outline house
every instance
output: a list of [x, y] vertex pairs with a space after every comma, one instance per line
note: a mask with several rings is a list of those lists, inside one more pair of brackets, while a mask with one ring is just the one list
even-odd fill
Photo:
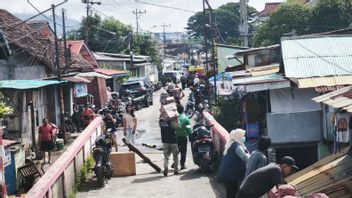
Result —
[[98, 52], [94, 52], [96, 53], [93, 53], [95, 58], [101, 67], [102, 68], [120, 70], [125, 70], [130, 71], [131, 74], [133, 70], [135, 76], [138, 77], [149, 77], [149, 79], [153, 82], [157, 82], [158, 80], [158, 71], [157, 66], [150, 62], [151, 61], [149, 56], [145, 56], [135, 55], [133, 57], [133, 64], [131, 64], [131, 58], [129, 55]]
[[236, 70], [236, 69], [239, 70], [245, 68], [239, 66], [243, 66], [243, 60], [241, 59], [239, 59], [233, 56], [236, 52], [244, 50], [246, 48], [228, 45], [221, 44], [217, 44], [216, 46], [217, 48], [216, 53], [217, 51], [218, 70], [218, 72], [222, 72]]
[[264, 21], [268, 20], [269, 17], [271, 13], [275, 11], [282, 3], [280, 2], [277, 2], [273, 3], [265, 3], [265, 6], [263, 10], [259, 12], [256, 16], [258, 21], [260, 22], [264, 22]]
[[[308, 88], [304, 89], [296, 86], [286, 75], [286, 68], [282, 59], [283, 50], [280, 45], [276, 45], [266, 47], [249, 49], [237, 52], [235, 56], [243, 56], [243, 58], [246, 70], [234, 72], [233, 79], [234, 90], [244, 91], [246, 94], [242, 101], [243, 112], [242, 119], [243, 126], [249, 131], [248, 135], [255, 134], [265, 134], [272, 138], [272, 147], [269, 156], [272, 161], [275, 161], [286, 155], [293, 156], [296, 160], [300, 167], [306, 167], [312, 164], [318, 160], [320, 156], [318, 155], [322, 139], [321, 130], [321, 106], [311, 101], [311, 98], [319, 95], [314, 88]], [[255, 145], [255, 138], [250, 137], [253, 141], [247, 141], [247, 147], [252, 150]]]
[[59, 83], [58, 81], [43, 82], [41, 79], [54, 74], [56, 71], [54, 64], [54, 51], [48, 39], [43, 38], [38, 29], [32, 29], [28, 24], [24, 23], [19, 19], [5, 10], [0, 10], [0, 25], [3, 31], [2, 40], [6, 40], [8, 50], [0, 61], [0, 87], [1, 91], [9, 100], [9, 102], [15, 110], [14, 114], [5, 118], [6, 123], [12, 123], [8, 131], [8, 137], [25, 143], [27, 150], [30, 144], [35, 144], [37, 138], [36, 133], [38, 127], [44, 117], [48, 117], [52, 122], [57, 122], [59, 109], [58, 110], [57, 90], [55, 85]]

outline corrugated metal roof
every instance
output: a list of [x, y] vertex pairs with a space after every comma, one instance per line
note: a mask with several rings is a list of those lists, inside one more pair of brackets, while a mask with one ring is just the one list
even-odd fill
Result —
[[0, 89], [22, 89], [20, 90], [29, 89], [36, 89], [42, 87], [59, 84], [64, 82], [66, 81], [62, 81], [50, 80], [1, 80], [0, 83]]
[[291, 38], [287, 40], [282, 40], [281, 44], [282, 50], [282, 54], [285, 70], [285, 75], [290, 78], [302, 78], [317, 77], [341, 75], [348, 75], [352, 74], [352, 36], [320, 36], [318, 37], [307, 37]]
[[288, 81], [282, 76], [284, 75], [278, 74], [268, 74], [270, 75], [266, 75], [260, 76], [250, 77], [235, 79], [233, 80], [233, 84], [236, 85], [241, 85], [254, 84], [267, 83], [271, 82], [275, 82]]
[[298, 87], [301, 88], [312, 88], [324, 86], [328, 86], [347, 85], [351, 85], [352, 83], [352, 75], [348, 76], [342, 76], [324, 77], [306, 78], [300, 79], [296, 79], [298, 82]]
[[247, 71], [247, 72], [251, 73], [252, 76], [261, 76], [263, 75], [274, 74], [279, 72], [280, 66], [279, 64], [272, 64], [272, 65], [257, 67], [250, 68], [246, 69]]
[[285, 179], [288, 183], [295, 186], [297, 190], [297, 196], [301, 197], [305, 197], [314, 193], [323, 193], [332, 198], [350, 198], [352, 190], [352, 160], [351, 156], [352, 154], [352, 150], [346, 151], [333, 155], [327, 157], [321, 160], [309, 167]]
[[98, 68], [99, 69], [95, 69], [95, 71], [101, 74], [102, 74], [115, 77], [123, 76], [127, 76], [129, 75], [129, 71], [116, 70], [112, 69]]

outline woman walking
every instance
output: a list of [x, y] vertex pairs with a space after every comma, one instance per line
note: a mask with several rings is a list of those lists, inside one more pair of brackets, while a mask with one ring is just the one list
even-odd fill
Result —
[[128, 141], [128, 142], [134, 145], [135, 145], [135, 135], [137, 124], [137, 120], [135, 116], [133, 108], [131, 104], [128, 104], [126, 108], [126, 112], [123, 116], [123, 121], [124, 137], [125, 135]]
[[246, 131], [241, 129], [238, 129], [231, 131], [229, 141], [226, 143], [224, 151], [224, 156], [221, 163], [219, 170], [219, 174], [221, 178], [225, 180], [226, 186], [226, 190], [227, 198], [234, 198], [236, 195], [239, 188], [240, 184], [244, 177], [246, 170], [246, 164], [250, 156], [244, 144], [245, 140], [245, 135]]

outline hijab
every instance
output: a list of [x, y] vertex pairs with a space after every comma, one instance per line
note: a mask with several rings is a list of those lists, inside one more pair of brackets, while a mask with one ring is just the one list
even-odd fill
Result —
[[229, 135], [229, 141], [226, 143], [223, 155], [225, 156], [227, 154], [228, 150], [234, 142], [236, 142], [244, 147], [245, 147], [243, 140], [245, 136], [246, 131], [242, 129], [235, 129], [237, 130], [232, 130]]

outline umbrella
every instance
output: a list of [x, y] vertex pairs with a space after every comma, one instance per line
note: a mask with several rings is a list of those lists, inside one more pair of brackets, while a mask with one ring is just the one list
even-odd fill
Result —
[[198, 66], [190, 66], [188, 70], [191, 72], [196, 71], [200, 71], [204, 70], [204, 67]]
[[[223, 80], [230, 80], [231, 82], [232, 78], [231, 74], [226, 72], [227, 73], [221, 72], [223, 73], [220, 73], [215, 76], [216, 81]], [[209, 77], [209, 82], [213, 82], [214, 80], [214, 76], [210, 78]]]

